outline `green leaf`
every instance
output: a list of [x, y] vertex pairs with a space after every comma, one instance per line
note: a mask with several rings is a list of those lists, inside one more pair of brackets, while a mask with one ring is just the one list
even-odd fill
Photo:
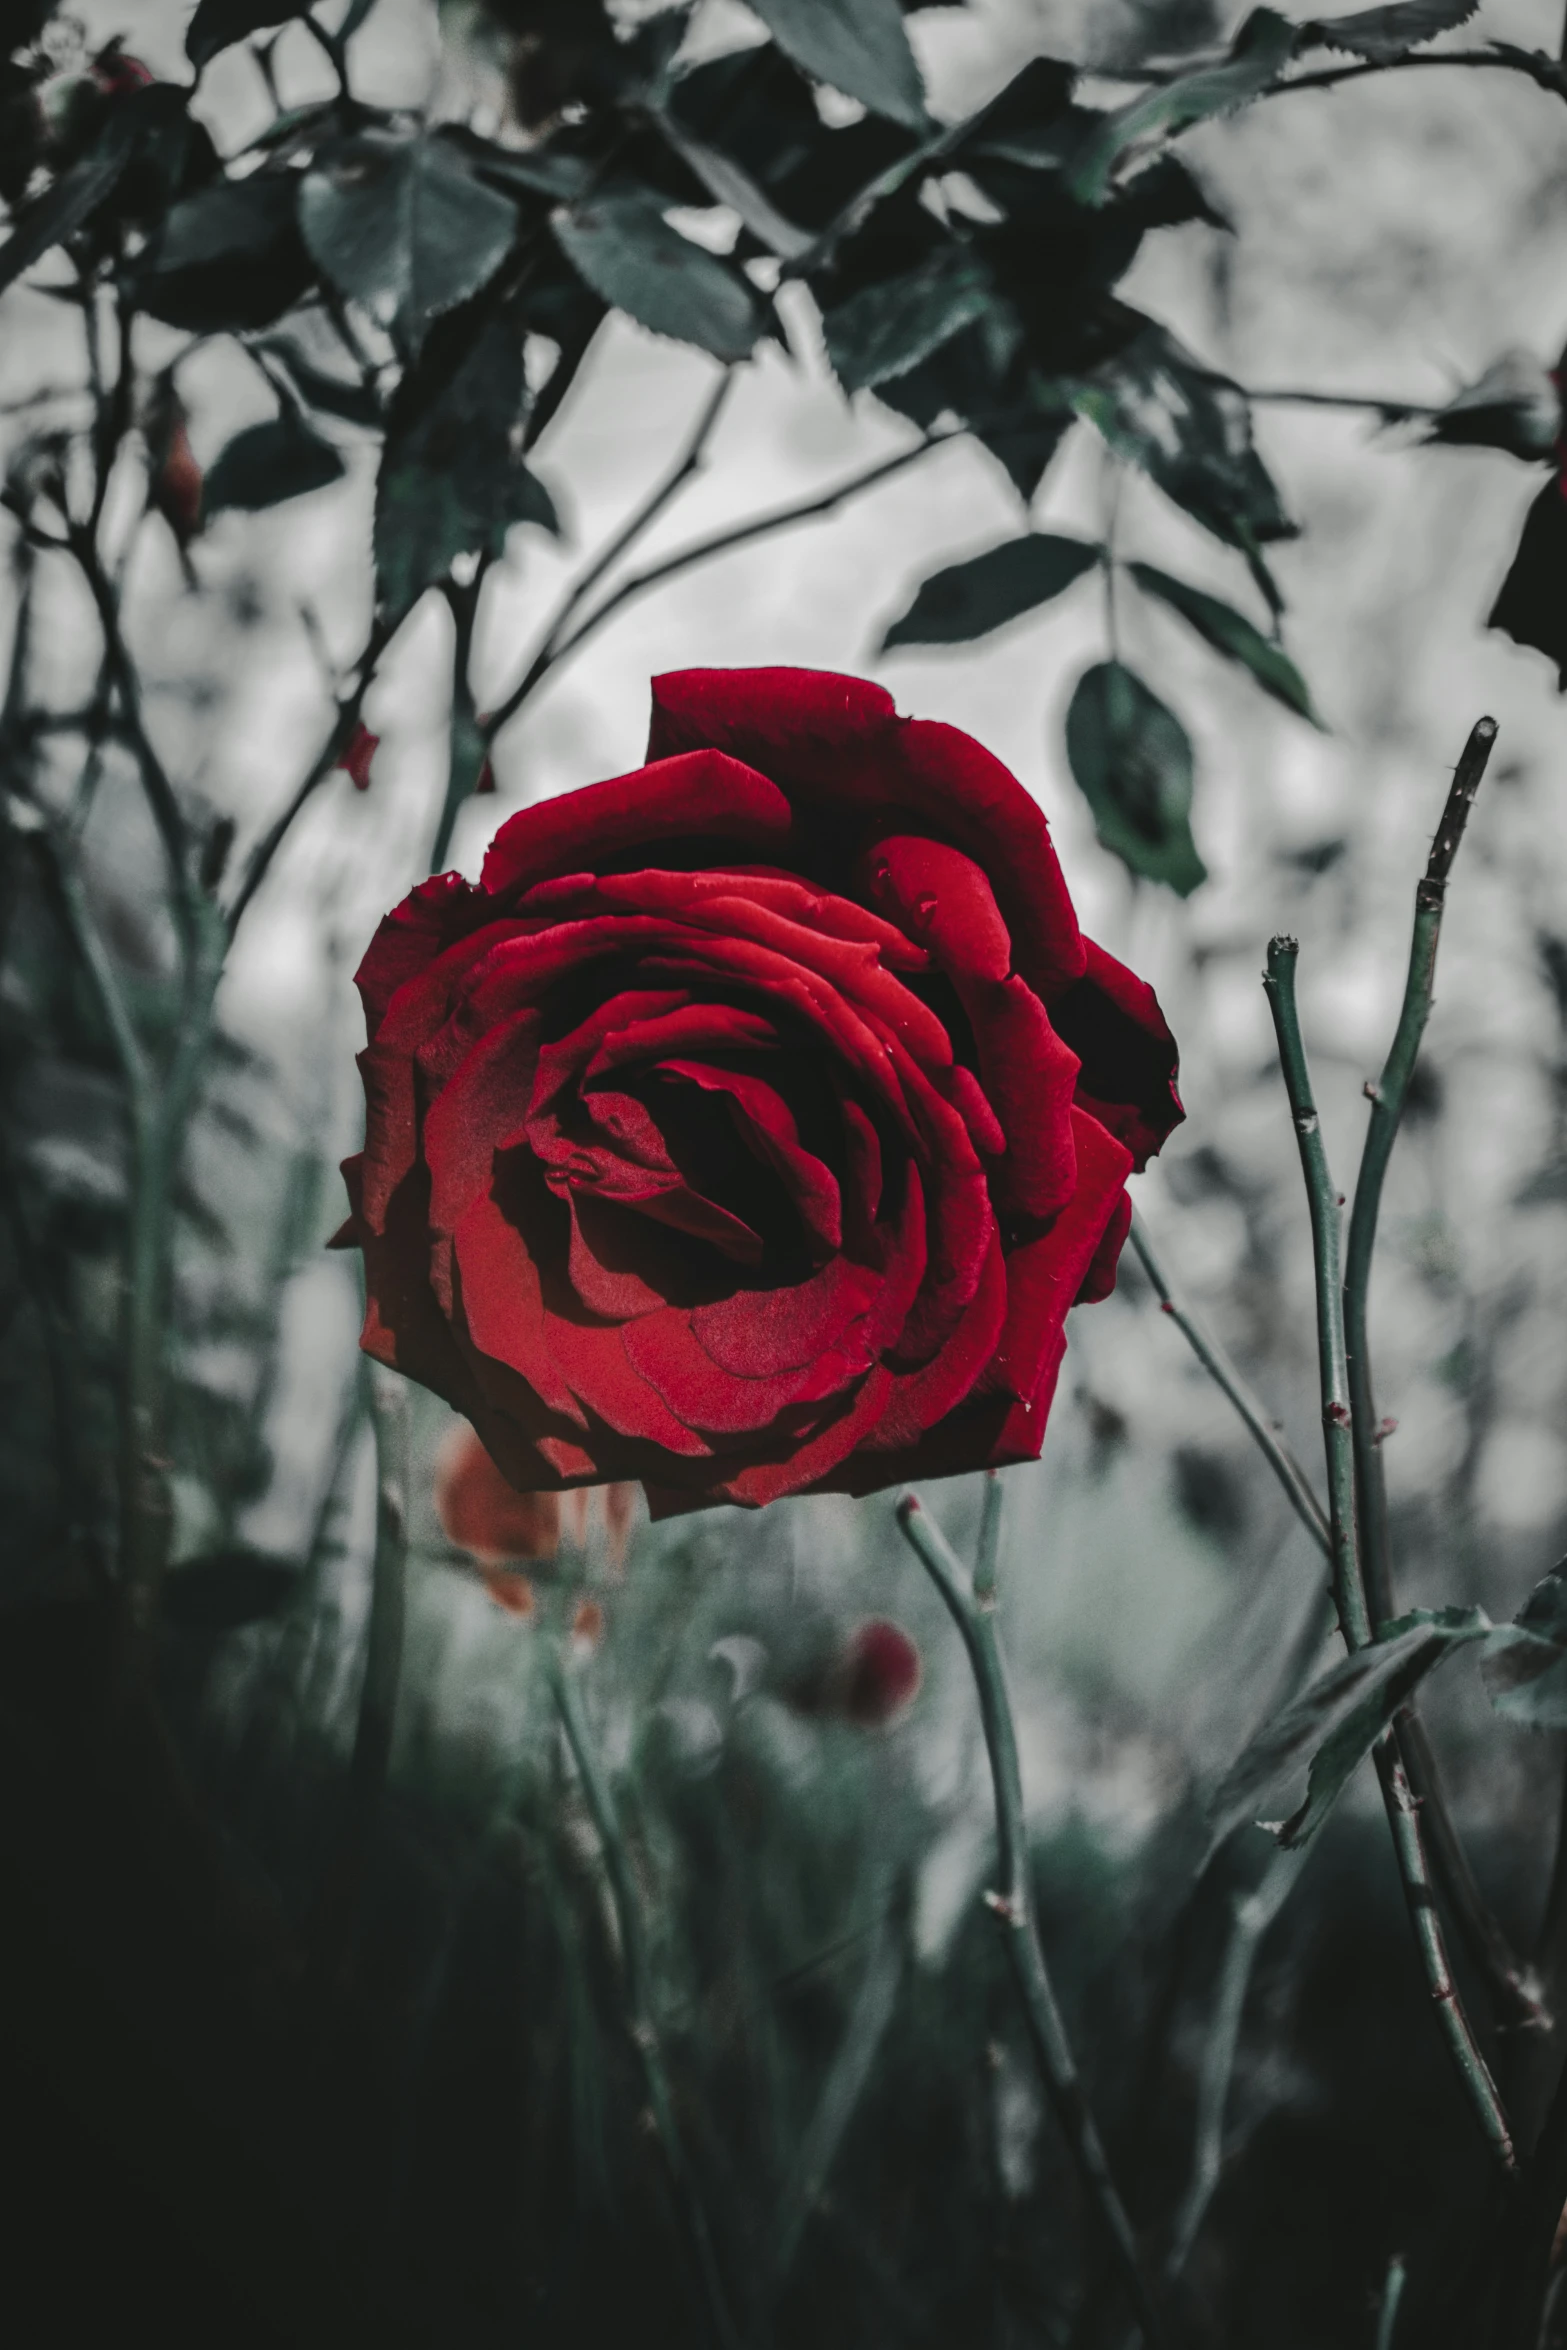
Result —
[[1567, 1563], [1566, 1559], [1538, 1583], [1512, 1623], [1491, 1634], [1480, 1670], [1494, 1709], [1508, 1719], [1538, 1730], [1567, 1728]]
[[1517, 350], [1504, 353], [1476, 382], [1462, 391], [1431, 420], [1425, 438], [1430, 442], [1498, 448], [1527, 461], [1549, 460], [1564, 431], [1563, 402], [1554, 376], [1533, 353]]
[[967, 560], [938, 571], [921, 584], [910, 607], [885, 631], [881, 647], [884, 651], [903, 644], [947, 644], [969, 642], [1059, 596], [1100, 559], [1099, 545], [1064, 536], [1037, 533], [1006, 541]]
[[782, 260], [796, 259], [814, 243], [810, 233], [785, 217], [753, 178], [730, 157], [685, 131], [673, 116], [665, 112], [657, 117], [661, 133], [716, 201], [732, 208], [746, 228]]
[[236, 332], [269, 325], [304, 294], [314, 278], [309, 257], [300, 238], [295, 217], [296, 179], [289, 173], [257, 173], [241, 181], [217, 181], [174, 206], [136, 284], [138, 305], [163, 322], [199, 332]]
[[477, 552], [500, 553], [511, 526], [528, 521], [554, 533], [560, 527], [549, 494], [518, 453], [517, 443], [527, 410], [521, 321], [509, 307], [481, 317], [472, 307], [437, 324], [418, 366], [403, 381], [391, 412], [377, 485], [374, 537], [379, 609], [392, 621], [402, 617], [429, 585], [445, 577], [456, 557]]
[[1165, 329], [1149, 321], [1112, 358], [1073, 388], [1073, 404], [1116, 452], [1145, 471], [1169, 497], [1225, 543], [1249, 553], [1260, 544], [1297, 535], [1274, 484], [1253, 447], [1248, 401], [1238, 385], [1200, 365]]
[[67, 170], [39, 197], [20, 211], [12, 234], [0, 249], [0, 292], [53, 247], [73, 234], [114, 188], [130, 160], [137, 125], [127, 108], [114, 108], [95, 147]]
[[279, 1613], [299, 1586], [300, 1570], [296, 1562], [238, 1549], [210, 1553], [171, 1568], [164, 1584], [163, 1615], [170, 1624], [182, 1629], [222, 1632], [270, 1618]]
[[187, 30], [185, 46], [187, 58], [198, 73], [214, 55], [255, 33], [308, 14], [311, 0], [200, 0]]
[[824, 312], [823, 325], [829, 359], [846, 394], [896, 378], [935, 352], [986, 311], [996, 294], [985, 263], [966, 246], [947, 240], [912, 270], [868, 286]]
[[1355, 1768], [1426, 1676], [1460, 1647], [1485, 1637], [1492, 1628], [1481, 1609], [1452, 1609], [1414, 1612], [1380, 1629], [1378, 1639], [1332, 1666], [1254, 1737], [1217, 1789], [1209, 1809], [1209, 1856], [1239, 1824], [1256, 1816], [1258, 1805], [1310, 1761], [1305, 1802], [1277, 1830], [1280, 1843], [1292, 1847], [1305, 1843], [1318, 1830]]
[[1285, 706], [1320, 728], [1322, 723], [1312, 705], [1307, 685], [1288, 656], [1231, 605], [1150, 565], [1136, 561], [1127, 568], [1140, 587], [1179, 613], [1212, 648], [1249, 669], [1265, 690]]
[[756, 14], [766, 25], [779, 48], [810, 76], [861, 102], [873, 112], [918, 131], [929, 127], [919, 68], [910, 47], [898, 0], [751, 0]]
[[764, 329], [765, 315], [757, 295], [739, 269], [680, 235], [663, 218], [664, 200], [648, 189], [624, 184], [607, 188], [573, 210], [558, 210], [552, 217], [553, 232], [566, 255], [591, 290], [653, 332], [698, 347], [729, 363], [748, 357]]
[[329, 485], [343, 477], [347, 468], [338, 450], [294, 415], [287, 413], [241, 432], [226, 445], [206, 475], [203, 490], [203, 512], [207, 517], [226, 509], [258, 511]]
[[1465, 23], [1477, 10], [1480, 0], [1397, 0], [1397, 4], [1380, 6], [1330, 20], [1311, 22], [1302, 28], [1302, 46], [1319, 45], [1352, 53], [1376, 64], [1391, 63], [1426, 42]]
[[310, 250], [333, 284], [387, 327], [400, 347], [416, 357], [433, 319], [466, 301], [490, 280], [511, 247], [518, 221], [512, 201], [473, 175], [452, 142], [435, 133], [402, 138], [379, 132], [353, 139], [307, 176], [300, 194], [300, 222]]
[[1136, 144], [1159, 135], [1172, 135], [1199, 122], [1233, 111], [1254, 99], [1276, 79], [1294, 52], [1300, 28], [1271, 8], [1255, 9], [1238, 29], [1228, 58], [1219, 64], [1198, 67], [1150, 90], [1145, 96], [1106, 116], [1102, 126], [1087, 142], [1069, 176], [1070, 192], [1085, 204], [1098, 205], [1105, 200], [1116, 164]]
[[1092, 809], [1100, 842], [1135, 874], [1167, 884], [1184, 898], [1207, 877], [1189, 828], [1194, 776], [1192, 745], [1178, 718], [1128, 669], [1115, 660], [1093, 666], [1079, 679], [1066, 716], [1066, 743], [1072, 774]]
[[1559, 687], [1567, 692], [1567, 598], [1561, 586], [1567, 575], [1567, 502], [1556, 479], [1550, 479], [1528, 509], [1515, 555], [1487, 619], [1487, 626], [1508, 633], [1519, 645], [1540, 650], [1557, 667]]

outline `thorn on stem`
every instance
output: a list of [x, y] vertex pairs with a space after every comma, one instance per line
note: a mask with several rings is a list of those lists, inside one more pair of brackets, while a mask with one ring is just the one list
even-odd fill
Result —
[[1373, 1444], [1379, 1445], [1398, 1430], [1399, 1422], [1395, 1417], [1384, 1417], [1377, 1423], [1372, 1435]]
[[1334, 1400], [1324, 1407], [1323, 1416], [1325, 1423], [1336, 1428], [1348, 1428], [1351, 1423], [1351, 1414], [1347, 1405], [1339, 1400]]
[[983, 1896], [986, 1906], [1005, 1923], [1014, 1927], [1022, 1926], [1023, 1920], [1020, 1906], [1017, 1901], [992, 1889], [987, 1889]]
[[1362, 1090], [1364, 1097], [1374, 1104], [1380, 1103], [1383, 1098], [1382, 1089], [1376, 1081], [1369, 1079], [1364, 1082]]

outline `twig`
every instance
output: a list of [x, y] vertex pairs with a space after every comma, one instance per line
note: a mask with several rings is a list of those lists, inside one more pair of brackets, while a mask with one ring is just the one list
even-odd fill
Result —
[[391, 1752], [402, 1657], [406, 1592], [409, 1409], [407, 1384], [396, 1374], [374, 1363], [370, 1372], [369, 1392], [377, 1455], [377, 1512], [370, 1611], [355, 1739], [349, 1771], [346, 1814], [340, 1842], [317, 1905], [312, 1934], [312, 1973], [329, 1999], [339, 1991], [349, 1964]]
[[1473, 727], [1457, 767], [1424, 876], [1418, 885], [1405, 991], [1396, 1031], [1379, 1082], [1366, 1088], [1371, 1107], [1348, 1232], [1344, 1272], [1344, 1314], [1362, 1562], [1369, 1604], [1377, 1622], [1395, 1614], [1389, 1556], [1384, 1475], [1374, 1407], [1368, 1337], [1368, 1298], [1384, 1179], [1404, 1112], [1419, 1049], [1432, 1006], [1434, 977], [1448, 876], [1498, 731], [1495, 720], [1484, 716]]
[[[1279, 936], [1269, 944], [1266, 983], [1306, 1186], [1313, 1234], [1321, 1389], [1329, 1490], [1334, 1592], [1345, 1643], [1353, 1650], [1369, 1645], [1373, 1634], [1360, 1568], [1355, 1515], [1354, 1462], [1339, 1251], [1339, 1196], [1334, 1188], [1313, 1098], [1295, 998], [1296, 940]], [[1438, 2021], [1481, 2129], [1505, 2171], [1516, 2167], [1511, 2131], [1452, 1975], [1430, 1878], [1417, 1806], [1391, 1733], [1385, 1733], [1373, 1751], [1415, 1938]]]
[[730, 2314], [704, 2210], [681, 2138], [652, 2003], [651, 1977], [639, 1899], [609, 1786], [586, 1719], [578, 1685], [568, 1663], [556, 1652], [550, 1666], [553, 1693], [602, 1852], [621, 1948], [630, 2036], [639, 2056], [652, 2119], [668, 2165], [704, 2292], [713, 2335], [723, 2350], [738, 2350], [740, 2338]]
[[726, 368], [709, 394], [693, 430], [676, 463], [573, 582], [547, 624], [538, 649], [518, 685], [484, 721], [484, 736], [489, 740], [508, 723], [553, 662], [562, 637], [574, 615], [607, 572], [668, 507], [685, 483], [703, 467], [706, 451], [734, 381], [734, 368]]
[[486, 722], [486, 734], [492, 739], [510, 720], [549, 670], [572, 653], [625, 603], [692, 566], [798, 522], [816, 518], [907, 467], [932, 448], [961, 435], [956, 431], [925, 434], [910, 448], [881, 461], [829, 491], [700, 540], [626, 580], [567, 634], [542, 646], [519, 683]]
[[1330, 87], [1369, 76], [1395, 71], [1453, 67], [1488, 68], [1522, 73], [1539, 87], [1558, 96], [1564, 95], [1560, 73], [1552, 60], [1518, 49], [1478, 49], [1407, 55], [1397, 58], [1320, 68], [1276, 82], [1259, 95], [1270, 98], [1292, 91]]
[[1332, 1556], [1330, 1525], [1304, 1469], [1284, 1437], [1281, 1428], [1218, 1344], [1172, 1294], [1140, 1218], [1134, 1214], [1130, 1232], [1131, 1243], [1159, 1299], [1162, 1311], [1183, 1334], [1195, 1355], [1234, 1407], [1262, 1451], [1298, 1517], [1324, 1556]]
[[252, 852], [241, 885], [225, 917], [228, 935], [231, 940], [271, 864], [303, 806], [338, 763], [353, 734], [380, 658], [394, 632], [379, 620], [372, 627], [355, 669], [356, 684], [339, 704], [324, 744], [289, 802]]
[[1393, 2350], [1399, 2316], [1407, 2275], [1407, 2264], [1402, 2253], [1394, 2253], [1389, 2260], [1378, 2316], [1375, 2350]]
[[1041, 1947], [1030, 1876], [1018, 1749], [995, 1619], [995, 1568], [1000, 1509], [999, 1481], [992, 1476], [988, 1486], [978, 1562], [972, 1582], [915, 1495], [906, 1495], [896, 1508], [899, 1527], [932, 1579], [961, 1636], [970, 1661], [980, 1707], [994, 1791], [1000, 1887], [985, 1899], [1004, 1933], [1008, 1956], [1021, 1997], [1041, 2076], [1087, 2194], [1107, 2234], [1149, 2350], [1157, 2350], [1169, 2340], [1130, 2221], [1116, 2185], [1077, 2067]]
[[[1387, 1621], [1397, 1613], [1388, 1536], [1385, 1479], [1375, 1408], [1368, 1331], [1369, 1290], [1384, 1181], [1432, 1004], [1435, 970], [1448, 877], [1497, 734], [1496, 721], [1483, 716], [1472, 729], [1458, 764], [1416, 899], [1405, 991], [1397, 1028], [1379, 1081], [1366, 1088], [1371, 1106], [1345, 1251], [1344, 1313], [1362, 1569], [1373, 1621]], [[1445, 1897], [1472, 1956], [1486, 1975], [1507, 2022], [1537, 2027], [1545, 2020], [1541, 2002], [1477, 1887], [1447, 1805], [1428, 1738], [1412, 1705], [1395, 1726], [1402, 1760], [1423, 1813], [1431, 1854]]]
[[1200, 2067], [1189, 2180], [1173, 2229], [1165, 2264], [1165, 2276], [1172, 2284], [1185, 2268], [1221, 2175], [1225, 2122], [1245, 2001], [1260, 1945], [1291, 1892], [1311, 1849], [1307, 1847], [1274, 1852], [1258, 1885], [1235, 1899]]
[[437, 873], [445, 866], [458, 813], [479, 784], [485, 762], [485, 739], [478, 724], [471, 679], [471, 658], [480, 597], [493, 557], [484, 554], [472, 579], [466, 582], [448, 581], [442, 590], [453, 618], [453, 636], [447, 784], [430, 857], [430, 870]]

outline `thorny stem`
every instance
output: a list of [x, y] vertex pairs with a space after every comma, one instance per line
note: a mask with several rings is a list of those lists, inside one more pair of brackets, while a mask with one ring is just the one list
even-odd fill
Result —
[[[1340, 1265], [1339, 1197], [1333, 1184], [1312, 1092], [1295, 997], [1296, 940], [1279, 936], [1270, 943], [1265, 981], [1308, 1194], [1315, 1264], [1320, 1375], [1330, 1503], [1331, 1560], [1340, 1626], [1351, 1651], [1370, 1644], [1373, 1633], [1360, 1567], [1355, 1510], [1354, 1461]], [[1373, 1752], [1415, 1938], [1438, 2021], [1479, 2125], [1505, 2171], [1516, 2167], [1511, 2131], [1452, 1975], [1430, 1877], [1417, 1804], [1391, 1733], [1385, 1733]]]
[[1186, 1339], [1194, 1354], [1232, 1404], [1266, 1458], [1301, 1523], [1325, 1556], [1332, 1556], [1330, 1525], [1305, 1471], [1285, 1439], [1279, 1425], [1218, 1344], [1173, 1295], [1140, 1218], [1134, 1213], [1130, 1231], [1131, 1243], [1155, 1291], [1162, 1310]]
[[912, 1493], [897, 1504], [897, 1524], [933, 1581], [962, 1638], [972, 1668], [990, 1764], [995, 1804], [1000, 1888], [985, 1897], [1002, 1930], [1043, 2081], [1086, 2192], [1106, 2232], [1149, 2350], [1160, 2350], [1169, 2338], [1078, 2070], [1041, 1946], [1029, 1868], [1018, 1746], [997, 1631], [993, 1583], [996, 1536], [999, 1530], [999, 1483], [988, 1493], [979, 1567], [972, 1585], [950, 1546]]
[[1371, 1107], [1348, 1232], [1344, 1272], [1344, 1315], [1362, 1564], [1371, 1614], [1380, 1623], [1395, 1614], [1389, 1554], [1384, 1473], [1373, 1397], [1368, 1335], [1368, 1299], [1384, 1179], [1405, 1109], [1419, 1048], [1432, 1006], [1435, 969], [1448, 875], [1498, 731], [1495, 720], [1484, 716], [1474, 725], [1458, 764], [1424, 876], [1418, 885], [1405, 991], [1396, 1030], [1379, 1082], [1366, 1088]]
[[706, 2216], [681, 2138], [652, 2003], [651, 1976], [639, 1898], [609, 1785], [586, 1718], [579, 1687], [568, 1663], [557, 1652], [550, 1665], [553, 1694], [601, 1848], [621, 1947], [629, 2032], [641, 2064], [649, 2109], [666, 2159], [703, 2288], [714, 2337], [723, 2350], [738, 2350], [739, 2338], [723, 2288]]
[[338, 763], [353, 734], [380, 659], [394, 631], [379, 619], [372, 627], [355, 669], [355, 684], [339, 705], [321, 749], [289, 802], [252, 852], [241, 885], [227, 913], [227, 930], [231, 940], [301, 809]]
[[[1371, 1106], [1345, 1251], [1344, 1311], [1361, 1560], [1371, 1618], [1380, 1624], [1396, 1615], [1388, 1534], [1381, 1434], [1375, 1412], [1368, 1330], [1368, 1301], [1383, 1186], [1433, 1001], [1434, 977], [1447, 881], [1497, 734], [1496, 721], [1484, 716], [1473, 726], [1458, 764], [1416, 899], [1405, 991], [1396, 1030], [1380, 1079], [1366, 1088]], [[1401, 1758], [1423, 1812], [1435, 1871], [1466, 1944], [1493, 1989], [1501, 2013], [1510, 2023], [1537, 2026], [1544, 2020], [1541, 2003], [1479, 1892], [1448, 1809], [1429, 1741], [1412, 1703], [1394, 1727]]]

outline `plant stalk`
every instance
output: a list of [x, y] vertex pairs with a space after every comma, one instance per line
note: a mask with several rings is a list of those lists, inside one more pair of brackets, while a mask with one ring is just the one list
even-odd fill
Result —
[[[1311, 1086], [1295, 995], [1298, 943], [1278, 936], [1269, 945], [1265, 980], [1305, 1180], [1313, 1235], [1321, 1394], [1330, 1504], [1331, 1566], [1340, 1626], [1351, 1651], [1371, 1644], [1373, 1632], [1360, 1566], [1355, 1505], [1354, 1457], [1340, 1263], [1340, 1197], [1333, 1184]], [[1451, 1972], [1435, 1901], [1416, 1802], [1391, 1732], [1386, 1732], [1373, 1751], [1415, 1939], [1438, 2021], [1477, 2123], [1503, 2169], [1511, 2172], [1516, 2160], [1508, 2121]]]
[[998, 1479], [987, 1494], [979, 1563], [973, 1583], [915, 1494], [905, 1495], [895, 1512], [900, 1529], [931, 1577], [965, 1643], [978, 1696], [994, 1792], [1000, 1886], [985, 1898], [1002, 1931], [1044, 2085], [1092, 2207], [1104, 2228], [1149, 2350], [1162, 2350], [1170, 2339], [1081, 2079], [1041, 1945], [1030, 1874], [1017, 1738], [997, 1630], [994, 1579], [1000, 1504]]

